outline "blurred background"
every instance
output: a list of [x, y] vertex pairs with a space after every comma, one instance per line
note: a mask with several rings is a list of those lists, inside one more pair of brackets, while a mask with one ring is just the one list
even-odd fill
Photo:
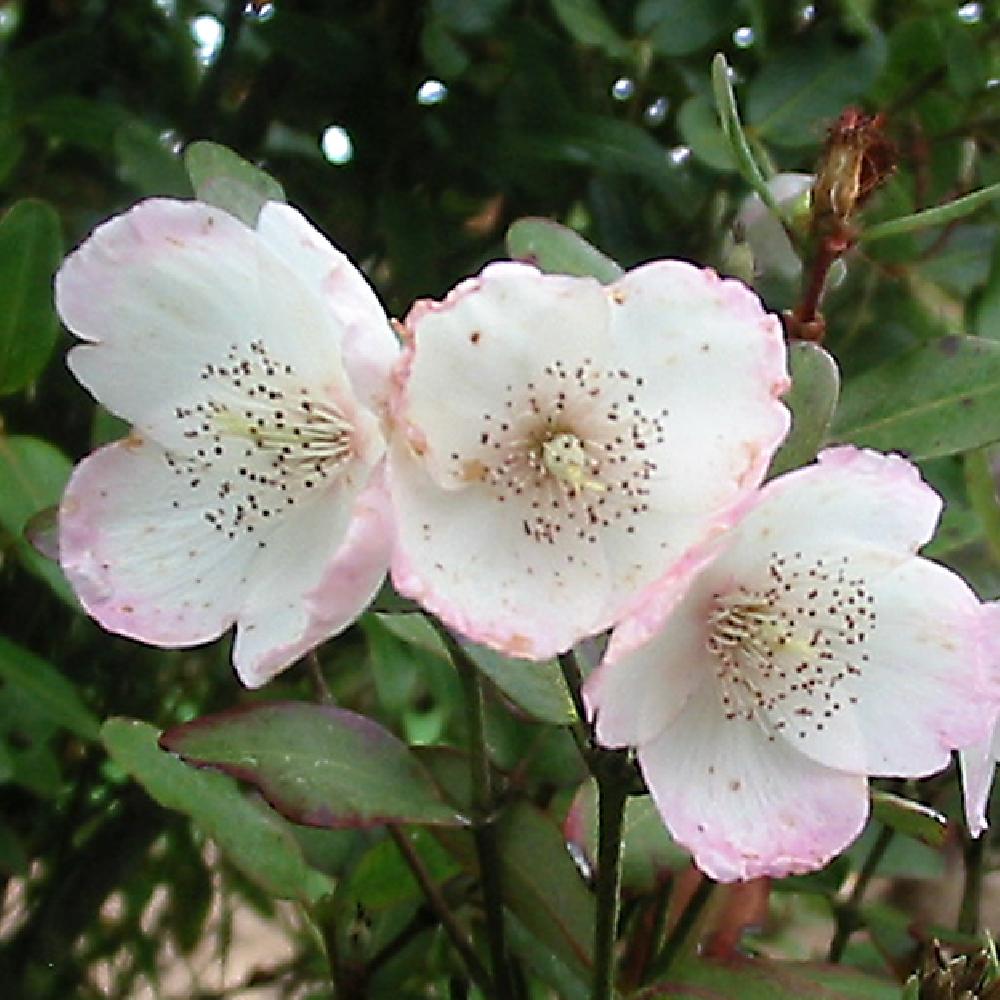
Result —
[[[195, 651], [164, 653], [106, 635], [81, 613], [57, 568], [33, 547], [51, 545], [52, 512], [73, 462], [124, 430], [71, 379], [62, 359], [71, 339], [53, 315], [49, 284], [57, 261], [101, 221], [148, 195], [192, 196], [180, 152], [193, 139], [224, 143], [277, 178], [295, 205], [363, 268], [392, 314], [402, 316], [415, 297], [436, 296], [504, 251], [504, 232], [517, 217], [540, 214], [570, 226], [624, 265], [674, 255], [751, 278], [773, 309], [794, 305], [797, 275], [764, 248], [749, 257], [734, 222], [747, 193], [714, 115], [709, 67], [714, 52], [725, 52], [753, 148], [771, 172], [812, 172], [831, 121], [849, 104], [884, 113], [900, 167], [866, 213], [872, 221], [914, 211], [1000, 179], [1000, 15], [995, 4], [908, 0], [641, 0], [374, 0], [354, 3], [331, 0], [0, 0], [0, 213], [0, 305], [0, 877], [6, 885], [0, 929], [0, 995], [28, 1000], [68, 998], [328, 996], [326, 964], [314, 930], [241, 866], [230, 862], [186, 815], [160, 807], [111, 762], [95, 735], [97, 722], [116, 714], [164, 726], [255, 697], [310, 697], [312, 681], [300, 666], [254, 697], [239, 689], [228, 664], [228, 639]], [[932, 337], [970, 333], [1000, 339], [1000, 269], [995, 208], [942, 230], [885, 240], [853, 256], [827, 303], [828, 345], [849, 378]], [[383, 955], [418, 898], [396, 898], [406, 877], [376, 861], [384, 843], [372, 832], [310, 839], [298, 833], [312, 866], [354, 886], [339, 897], [341, 947], [381, 956], [372, 996], [437, 996], [451, 976], [440, 938], [416, 931]], [[409, 645], [376, 616], [371, 616], [320, 652], [321, 667], [340, 704], [374, 715], [414, 743], [454, 742], [462, 733], [455, 678], [445, 663]], [[966, 573], [983, 598], [1000, 595], [1000, 575], [959, 458], [935, 458], [923, 467], [950, 503], [932, 554]], [[493, 712], [491, 739], [500, 768], [529, 759], [518, 778], [537, 801], [563, 801], [582, 776], [567, 745], [524, 720]], [[829, 919], [821, 897], [843, 885], [853, 861], [808, 895], [790, 890], [773, 931]], [[947, 856], [928, 850], [890, 859], [902, 886], [943, 877]], [[873, 931], [858, 962], [891, 947]], [[799, 958], [810, 952], [805, 938], [781, 946]], [[955, 808], [950, 778], [941, 802]]]

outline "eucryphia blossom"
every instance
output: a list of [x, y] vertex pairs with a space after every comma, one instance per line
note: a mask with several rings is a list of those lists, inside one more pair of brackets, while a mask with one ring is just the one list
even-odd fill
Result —
[[700, 868], [722, 881], [800, 872], [819, 867], [848, 844], [864, 826], [868, 808], [866, 776], [922, 777], [946, 767], [950, 750], [984, 739], [996, 710], [989, 672], [997, 657], [996, 611], [980, 602], [959, 575], [915, 554], [933, 533], [942, 502], [905, 459], [844, 447], [825, 451], [817, 464], [776, 478], [749, 501], [729, 532], [687, 557], [614, 632], [605, 662], [588, 680], [584, 694], [602, 744], [634, 747], [649, 789], [674, 838], [692, 851]]
[[213, 639], [235, 622], [234, 666], [246, 685], [260, 685], [316, 644], [351, 623], [379, 588], [388, 564], [392, 533], [383, 484], [383, 417], [398, 346], [381, 305], [358, 271], [291, 207], [268, 202], [253, 230], [223, 211], [202, 203], [150, 200], [102, 226], [65, 262], [56, 280], [57, 307], [66, 325], [86, 342], [69, 353], [69, 365], [82, 384], [107, 408], [133, 425], [132, 435], [85, 458], [71, 478], [60, 508], [60, 560], [84, 607], [107, 629], [165, 647], [185, 646]]
[[499, 262], [455, 288], [443, 302], [419, 302], [408, 315], [389, 474], [398, 538], [392, 569], [395, 586], [473, 639], [525, 658], [547, 658], [611, 624], [648, 584], [711, 530], [726, 510], [757, 485], [788, 426], [788, 412], [778, 398], [788, 385], [780, 326], [745, 286], [679, 261], [658, 261], [635, 269], [609, 287], [587, 278], [547, 275], [526, 264]]

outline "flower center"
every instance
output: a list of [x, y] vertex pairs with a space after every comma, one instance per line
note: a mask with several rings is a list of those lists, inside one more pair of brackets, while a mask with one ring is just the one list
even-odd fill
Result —
[[202, 400], [175, 409], [174, 414], [190, 444], [188, 453], [167, 453], [167, 463], [186, 482], [193, 494], [173, 499], [174, 508], [193, 501], [204, 506], [203, 518], [230, 539], [257, 531], [316, 487], [341, 477], [356, 457], [354, 427], [333, 402], [315, 397], [297, 378], [292, 366], [275, 360], [261, 342], [252, 342], [247, 351], [233, 344], [223, 364], [206, 363], [199, 373], [205, 390]]
[[665, 441], [666, 410], [649, 415], [638, 402], [645, 380], [624, 369], [600, 369], [587, 358], [574, 368], [557, 361], [543, 368], [538, 378], [520, 385], [507, 384], [499, 408], [483, 414], [475, 457], [451, 454], [461, 480], [487, 483], [499, 503], [516, 503], [526, 536], [539, 543], [554, 544], [561, 540], [597, 544], [602, 531], [618, 524], [630, 535], [639, 519], [649, 512], [650, 483], [659, 472], [654, 451]]
[[715, 658], [718, 689], [725, 719], [756, 721], [772, 736], [783, 730], [796, 733], [801, 739], [823, 730], [844, 707], [858, 703], [857, 684], [870, 657], [866, 648], [876, 620], [874, 601], [862, 578], [849, 575], [850, 559], [845, 556], [836, 561], [820, 558], [808, 562], [799, 551], [788, 557], [772, 552], [767, 567], [768, 583], [761, 587], [740, 585], [727, 594], [715, 594], [708, 617], [706, 645]]
[[588, 456], [583, 444], [577, 436], [571, 433], [562, 432], [555, 435], [541, 444], [541, 464], [547, 472], [561, 482], [574, 489], [585, 489], [600, 493], [608, 488], [597, 479], [590, 478], [590, 473], [599, 471], [599, 464]]

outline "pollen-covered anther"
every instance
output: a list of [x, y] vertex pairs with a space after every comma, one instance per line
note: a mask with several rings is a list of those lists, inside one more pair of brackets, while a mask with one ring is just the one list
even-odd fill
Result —
[[492, 487], [497, 502], [526, 498], [534, 514], [524, 522], [525, 533], [535, 540], [552, 544], [565, 533], [591, 544], [597, 543], [600, 529], [622, 521], [628, 534], [635, 531], [634, 521], [649, 511], [650, 483], [659, 469], [652, 455], [665, 440], [666, 410], [649, 416], [637, 401], [645, 380], [623, 369], [600, 369], [588, 359], [571, 368], [558, 361], [545, 366], [538, 378], [519, 387], [507, 384], [500, 413], [483, 413], [477, 459], [452, 453], [459, 479], [467, 482], [470, 460], [482, 474], [476, 478]]
[[237, 533], [251, 534], [267, 520], [294, 505], [304, 492], [337, 478], [358, 456], [355, 428], [333, 402], [317, 398], [297, 379], [293, 366], [276, 361], [260, 342], [252, 342], [245, 357], [234, 344], [222, 364], [206, 363], [201, 370], [203, 401], [174, 409], [188, 447], [185, 453], [166, 452], [166, 463], [195, 490], [222, 472], [226, 477], [218, 487], [212, 505], [203, 517], [218, 531], [233, 539]]
[[707, 645], [718, 663], [716, 672], [725, 718], [755, 720], [773, 733], [788, 728], [804, 739], [812, 728], [822, 732], [830, 719], [846, 705], [855, 704], [858, 697], [850, 691], [850, 679], [859, 678], [870, 656], [865, 648], [875, 625], [874, 599], [861, 580], [848, 576], [846, 556], [831, 568], [822, 557], [807, 564], [798, 551], [788, 558], [773, 552], [767, 567], [769, 586], [757, 590], [741, 585], [734, 594], [716, 595], [708, 619]]

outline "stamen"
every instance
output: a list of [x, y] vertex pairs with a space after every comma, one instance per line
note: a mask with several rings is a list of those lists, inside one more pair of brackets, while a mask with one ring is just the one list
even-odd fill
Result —
[[866, 648], [875, 624], [874, 600], [862, 579], [849, 576], [847, 556], [832, 564], [822, 558], [807, 563], [799, 552], [787, 557], [772, 552], [767, 568], [768, 585], [761, 588], [739, 586], [734, 593], [716, 595], [708, 620], [707, 647], [716, 657], [720, 698], [726, 719], [756, 720], [771, 734], [788, 728], [801, 738], [823, 730], [837, 713], [858, 700], [855, 683], [870, 658]]

